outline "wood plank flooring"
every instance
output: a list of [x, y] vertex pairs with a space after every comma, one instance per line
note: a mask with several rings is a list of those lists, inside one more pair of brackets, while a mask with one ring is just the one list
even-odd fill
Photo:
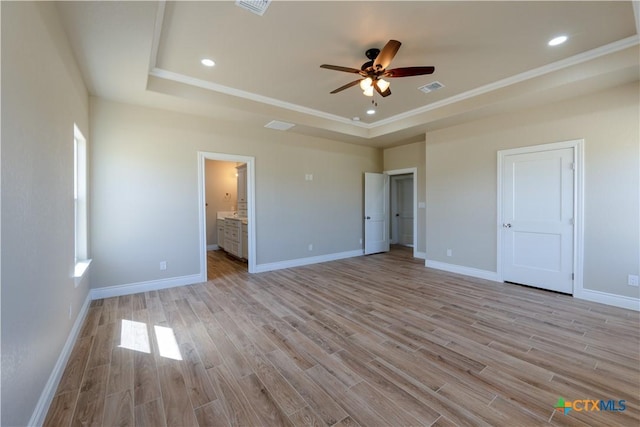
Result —
[[[246, 265], [219, 252], [209, 253], [212, 270], [208, 283], [93, 301], [44, 425], [59, 427], [82, 425], [105, 426], [508, 426], [568, 425], [636, 426], [640, 425], [640, 350], [639, 313], [574, 299], [568, 296], [520, 286], [495, 283], [427, 269], [421, 260], [414, 260], [407, 249], [395, 249], [388, 253], [252, 275], [247, 274]], [[566, 414], [553, 408], [561, 397], [567, 401], [588, 400], [625, 401], [625, 411], [581, 411], [582, 403]]]

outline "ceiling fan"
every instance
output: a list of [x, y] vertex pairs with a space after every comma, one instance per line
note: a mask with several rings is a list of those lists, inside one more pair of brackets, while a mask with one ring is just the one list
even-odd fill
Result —
[[436, 67], [430, 66], [404, 67], [387, 70], [389, 65], [401, 46], [401, 42], [394, 40], [389, 40], [382, 50], [374, 48], [366, 50], [365, 54], [369, 61], [364, 63], [360, 69], [324, 64], [320, 66], [322, 68], [350, 73], [359, 74], [362, 78], [351, 82], [334, 90], [329, 93], [334, 94], [356, 85], [359, 84], [365, 96], [373, 96], [374, 90], [384, 97], [390, 96], [391, 92], [389, 87], [390, 83], [382, 78], [393, 78], [432, 74]]

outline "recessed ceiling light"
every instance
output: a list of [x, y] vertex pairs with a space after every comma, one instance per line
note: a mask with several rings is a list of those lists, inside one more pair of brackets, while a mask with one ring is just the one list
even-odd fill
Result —
[[565, 42], [568, 38], [567, 36], [563, 35], [552, 38], [548, 43], [549, 46], [556, 46], [561, 44]]
[[215, 66], [215, 62], [213, 60], [206, 58], [201, 60], [202, 65], [209, 67], [211, 67]]
[[370, 109], [365, 112], [369, 115], [373, 115], [377, 112], [373, 109]]

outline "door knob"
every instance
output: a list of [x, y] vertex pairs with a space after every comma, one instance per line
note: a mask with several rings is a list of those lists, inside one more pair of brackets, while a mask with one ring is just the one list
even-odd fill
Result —
[[371, 219], [370, 216], [366, 216], [366, 219], [369, 220]]
[[503, 227], [506, 228], [510, 228], [513, 226], [509, 223], [503, 223]]

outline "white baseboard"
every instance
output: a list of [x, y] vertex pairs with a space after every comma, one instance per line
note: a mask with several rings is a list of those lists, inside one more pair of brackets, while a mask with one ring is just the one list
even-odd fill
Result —
[[29, 422], [28, 426], [41, 426], [44, 422], [50, 406], [74, 346], [78, 335], [84, 323], [91, 300], [91, 294], [89, 293], [80, 309], [66, 341], [49, 378], [42, 392]]
[[422, 259], [426, 259], [426, 252], [415, 252], [414, 255], [415, 258]]
[[640, 299], [631, 297], [617, 295], [604, 292], [586, 289], [579, 289], [574, 293], [574, 297], [585, 300], [604, 304], [632, 310], [636, 311], [640, 311]]
[[[640, 311], [640, 299], [636, 298], [617, 295], [599, 291], [584, 289], [576, 289], [573, 296], [576, 298], [632, 310], [636, 311]], [[427, 267], [454, 273], [460, 274], [492, 281], [501, 282], [496, 272], [487, 271], [469, 267], [467, 267], [430, 260], [425, 260], [425, 266]]]
[[201, 274], [197, 274], [193, 275], [183, 276], [178, 277], [156, 280], [106, 287], [92, 289], [90, 295], [93, 300], [133, 294], [150, 291], [170, 288], [180, 286], [188, 285], [203, 282]]
[[213, 244], [211, 245], [207, 245], [207, 251], [216, 250], [220, 249], [219, 248], [218, 244]]
[[255, 273], [258, 273], [307, 265], [331, 261], [359, 256], [363, 256], [363, 252], [360, 248], [359, 250], [350, 251], [324, 255], [317, 256], [284, 261], [271, 263], [260, 264], [256, 265]]
[[28, 424], [30, 426], [39, 426], [43, 425], [48, 411], [77, 338], [87, 315], [91, 300], [138, 293], [153, 290], [157, 290], [203, 282], [200, 274], [180, 277], [103, 288], [91, 289], [78, 313], [77, 317], [50, 376], [43, 390]]
[[[91, 300], [100, 299], [193, 284], [202, 282], [202, 276], [199, 274], [166, 279], [156, 280], [102, 288], [91, 289], [80, 310], [52, 372], [38, 401], [28, 425], [42, 425], [44, 421], [77, 338], [86, 317]], [[362, 250], [344, 252], [256, 265], [257, 273], [313, 264], [360, 256], [364, 254]], [[576, 291], [574, 297], [585, 300], [637, 311], [640, 311], [640, 299], [612, 294], [593, 290], [581, 289]], [[424, 259], [426, 267], [493, 281], [499, 281], [497, 273], [489, 271], [426, 259], [426, 253], [416, 252], [415, 257]]]
[[496, 272], [478, 269], [472, 267], [468, 267], [452, 264], [445, 263], [428, 259], [424, 261], [426, 267], [445, 271], [449, 272], [483, 279], [498, 282], [500, 281]]

